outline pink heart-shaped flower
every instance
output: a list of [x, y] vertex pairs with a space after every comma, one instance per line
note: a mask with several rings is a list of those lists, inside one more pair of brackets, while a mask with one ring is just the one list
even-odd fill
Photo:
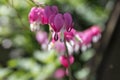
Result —
[[63, 56], [60, 56], [59, 60], [60, 58], [60, 63], [65, 67], [67, 68], [69, 66], [69, 62], [70, 62], [70, 65], [73, 64], [74, 60], [74, 57], [73, 56], [69, 56], [69, 61], [68, 63], [68, 60], [66, 56], [62, 55]]
[[99, 26], [95, 25], [90, 28], [94, 36], [100, 34], [101, 32], [101, 30]]

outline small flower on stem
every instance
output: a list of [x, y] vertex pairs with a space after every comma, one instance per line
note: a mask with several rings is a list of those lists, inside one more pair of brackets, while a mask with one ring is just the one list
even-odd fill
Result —
[[67, 31], [71, 31], [71, 30], [73, 26], [72, 18], [70, 14], [71, 13], [66, 13], [63, 15], [59, 13], [55, 15], [52, 15], [49, 20], [50, 25], [55, 33], [54, 38], [56, 42], [58, 39], [58, 32], [60, 32], [60, 37], [63, 42], [64, 36], [64, 32]]
[[47, 49], [48, 41], [48, 36], [46, 32], [42, 31], [38, 31], [36, 34], [36, 39], [41, 46], [42, 49], [45, 50]]
[[40, 25], [43, 24], [41, 25], [46, 24], [50, 23], [48, 22], [51, 15], [54, 15], [58, 13], [58, 8], [55, 6], [45, 6], [47, 7], [42, 8], [44, 7], [34, 7], [31, 9], [28, 17], [29, 17], [29, 19], [31, 31], [38, 31], [40, 29]]
[[90, 28], [93, 34], [92, 42], [93, 40], [93, 42], [97, 42], [101, 37], [101, 32], [102, 32], [99, 26], [95, 25]]
[[46, 6], [45, 9], [45, 14], [47, 19], [47, 23], [48, 25], [49, 21], [50, 16], [55, 15], [58, 13], [58, 9], [57, 6]]
[[[68, 66], [69, 66], [74, 63], [74, 57], [72, 55], [68, 57], [67, 57], [64, 55], [60, 56], [59, 60], [60, 58], [60, 62], [64, 67], [68, 68]], [[69, 59], [69, 63], [68, 61]], [[70, 61], [70, 65], [69, 64]], [[67, 60], [67, 58], [68, 58], [68, 59]]]
[[54, 74], [54, 77], [57, 79], [62, 79], [66, 74], [64, 69], [60, 68], [56, 70]]
[[[40, 24], [46, 24], [45, 18], [46, 19], [44, 11], [44, 9], [40, 7], [34, 7], [30, 10], [29, 17], [28, 15], [30, 24], [31, 31], [38, 31], [40, 28]], [[44, 17], [43, 18], [43, 16], [44, 16]]]

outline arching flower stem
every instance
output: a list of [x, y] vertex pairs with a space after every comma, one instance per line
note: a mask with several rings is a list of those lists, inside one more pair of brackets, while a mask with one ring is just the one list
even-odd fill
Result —
[[66, 48], [66, 54], [65, 55], [67, 58], [69, 66], [68, 67], [68, 72], [69, 80], [74, 80], [72, 78], [71, 67], [69, 57], [68, 49], [66, 44], [66, 40], [64, 38], [64, 44]]

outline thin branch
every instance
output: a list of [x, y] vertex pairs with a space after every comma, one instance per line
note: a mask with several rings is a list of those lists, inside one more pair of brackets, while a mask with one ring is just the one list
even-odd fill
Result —
[[30, 3], [32, 2], [30, 0], [26, 0], [26, 1], [30, 6], [34, 6], [33, 5], [32, 3], [34, 2]]
[[[28, 29], [24, 23], [23, 22], [21, 18], [21, 17], [17, 11], [17, 10], [14, 6], [13, 0], [10, 2], [12, 3], [8, 2], [7, 2], [10, 7], [14, 9], [20, 22], [21, 22], [21, 27], [22, 25], [24, 30], [27, 29], [28, 31]], [[6, 1], [7, 1], [8, 0], [6, 0]]]
[[42, 3], [41, 3], [36, 0], [29, 0], [32, 2], [37, 6], [40, 7], [44, 7], [46, 5]]

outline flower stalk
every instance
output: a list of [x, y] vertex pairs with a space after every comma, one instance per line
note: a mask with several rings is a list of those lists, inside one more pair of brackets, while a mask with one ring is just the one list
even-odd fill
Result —
[[66, 55], [69, 67], [68, 65], [68, 72], [69, 80], [72, 80], [72, 76], [71, 69], [71, 64], [70, 63], [68, 50], [66, 43], [66, 40], [64, 38], [64, 44], [66, 48]]

